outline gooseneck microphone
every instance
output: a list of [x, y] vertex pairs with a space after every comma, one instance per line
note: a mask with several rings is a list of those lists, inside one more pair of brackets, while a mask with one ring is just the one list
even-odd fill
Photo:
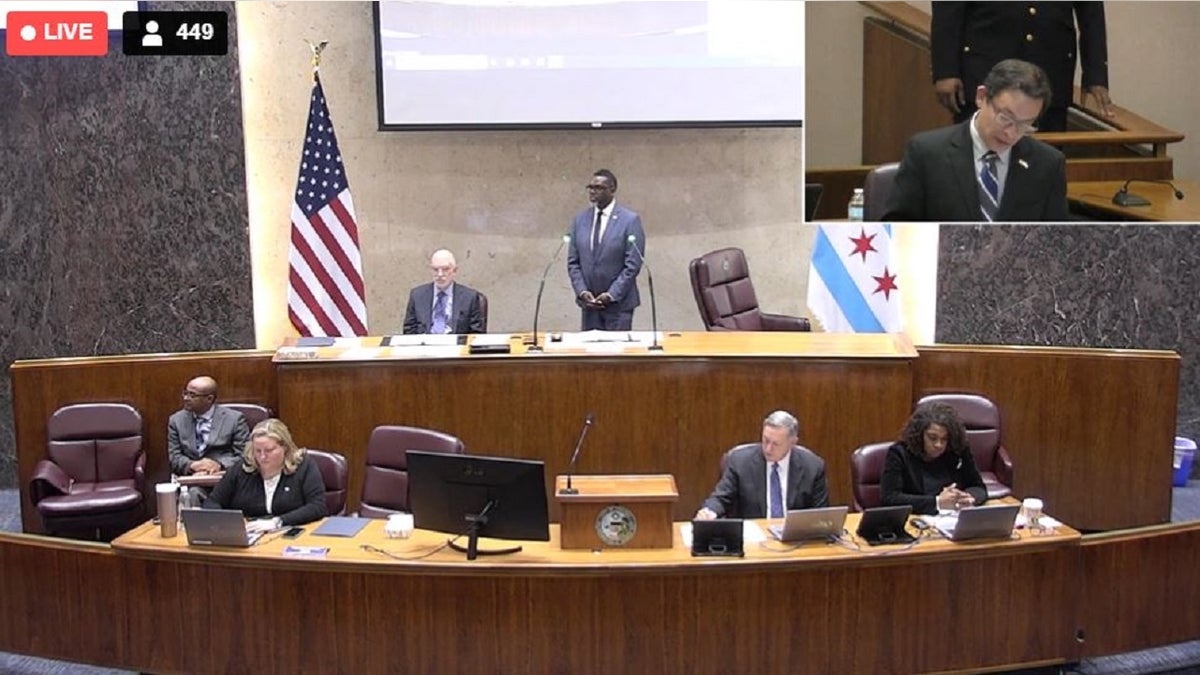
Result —
[[1153, 183], [1168, 185], [1172, 190], [1176, 199], [1179, 200], [1184, 200], [1184, 193], [1177, 188], [1170, 180], [1132, 179], [1128, 179], [1114, 195], [1112, 199], [1112, 203], [1122, 207], [1143, 206], [1147, 206], [1152, 205], [1150, 201], [1142, 196], [1131, 193], [1128, 190], [1129, 185], [1134, 182]]
[[657, 326], [656, 301], [652, 271], [644, 256], [642, 251], [637, 242], [636, 235], [628, 235], [628, 241], [637, 253], [640, 260], [647, 272], [648, 284], [651, 302], [652, 322], [652, 344], [648, 349], [652, 351], [660, 351], [664, 348], [658, 342], [657, 338], [658, 334]]
[[535, 303], [535, 311], [533, 319], [533, 326], [532, 343], [528, 346], [527, 351], [534, 352], [542, 351], [542, 347], [538, 343], [538, 322], [540, 314], [540, 308], [547, 277], [551, 268], [557, 260], [564, 246], [570, 241], [571, 234], [563, 234], [560, 243], [555, 252], [554, 255], [545, 268], [541, 277]]
[[578, 494], [578, 490], [572, 487], [572, 476], [576, 462], [588, 432], [594, 421], [594, 413], [588, 413], [584, 421], [584, 424], [570, 460], [567, 472], [567, 483], [566, 487], [559, 490], [558, 494], [563, 495], [574, 495]]

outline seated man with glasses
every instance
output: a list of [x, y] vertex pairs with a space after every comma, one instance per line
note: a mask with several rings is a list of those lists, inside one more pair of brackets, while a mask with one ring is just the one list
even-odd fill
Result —
[[240, 463], [243, 451], [250, 438], [250, 430], [242, 413], [216, 404], [217, 382], [212, 377], [200, 376], [189, 381], [183, 392], [183, 408], [172, 415], [168, 422], [168, 445], [169, 463], [173, 474], [178, 476], [201, 475], [217, 475]]
[[486, 318], [483, 313], [479, 294], [476, 290], [454, 281], [458, 268], [454, 255], [449, 250], [441, 249], [432, 254], [429, 266], [434, 281], [411, 289], [406, 309], [403, 327], [403, 334], [462, 334], [486, 332]]
[[1033, 64], [1013, 58], [996, 63], [975, 93], [978, 111], [966, 122], [917, 134], [908, 142], [881, 219], [887, 221], [982, 222], [1060, 222], [1068, 220], [1065, 162], [1062, 152], [1030, 136], [1036, 129], [1036, 122], [1051, 100], [1051, 85], [1044, 71]]

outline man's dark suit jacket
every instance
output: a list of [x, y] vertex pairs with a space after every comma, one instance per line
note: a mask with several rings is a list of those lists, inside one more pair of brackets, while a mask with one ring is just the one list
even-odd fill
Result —
[[914, 514], [937, 514], [936, 494], [926, 494], [924, 478], [930, 471], [930, 465], [941, 462], [951, 475], [956, 487], [969, 493], [976, 499], [976, 505], [983, 505], [987, 499], [987, 490], [975, 464], [972, 453], [968, 451], [960, 458], [948, 452], [930, 463], [908, 452], [902, 444], [896, 443], [888, 448], [880, 484], [882, 505], [912, 505]]
[[327, 515], [324, 484], [319, 468], [310, 458], [305, 457], [293, 474], [282, 473], [275, 492], [270, 513], [266, 511], [265, 492], [262, 477], [258, 472], [248, 473], [239, 465], [228, 470], [203, 503], [203, 508], [240, 510], [248, 518], [279, 517], [285, 526], [302, 525], [319, 519]]
[[[741, 445], [730, 452], [724, 471], [712, 493], [705, 501], [703, 506], [721, 517], [753, 519], [766, 517], [767, 489], [767, 464], [759, 443]], [[786, 486], [786, 511], [822, 507], [829, 505], [824, 461], [813, 452], [799, 445], [791, 449]]]
[[[454, 315], [449, 322], [455, 334], [486, 333], [486, 320], [481, 311], [478, 291], [459, 283], [454, 283], [453, 287], [452, 308]], [[403, 334], [424, 334], [429, 332], [432, 325], [432, 308], [434, 301], [434, 284], [430, 283], [413, 288], [410, 292], [405, 315], [403, 330]]]
[[192, 473], [190, 463], [205, 457], [218, 462], [225, 470], [240, 464], [243, 451], [250, 436], [250, 431], [243, 415], [239, 412], [214, 404], [207, 446], [203, 455], [197, 452], [195, 436], [195, 415], [187, 410], [179, 410], [168, 419], [168, 455], [172, 473], [176, 475], [188, 475]]
[[[908, 142], [881, 220], [891, 222], [921, 221], [944, 222], [986, 222], [980, 210], [972, 141], [968, 121], [962, 123], [917, 134]], [[1004, 190], [995, 219], [997, 223], [1024, 222], [1065, 222], [1068, 218], [1066, 191], [1065, 158], [1057, 149], [1030, 137], [1024, 137], [1012, 147]]]
[[1046, 71], [1053, 89], [1051, 108], [1062, 113], [1061, 118], [1065, 124], [1065, 111], [1071, 102], [1077, 58], [1076, 19], [1079, 26], [1078, 51], [1082, 59], [1082, 86], [1108, 86], [1105, 14], [1102, 2], [950, 2], [936, 1], [932, 3], [931, 46], [933, 80], [956, 77], [962, 79], [968, 104], [957, 119], [964, 120], [974, 111], [975, 90], [996, 63], [1006, 58], [1017, 58], [1034, 63]]
[[[592, 207], [579, 213], [572, 223], [567, 262], [568, 273], [578, 305], [584, 307], [579, 295], [586, 289], [596, 295], [606, 292], [612, 296], [613, 302], [605, 311], [633, 311], [641, 302], [636, 280], [643, 263], [641, 256], [645, 254], [645, 238], [640, 215], [616, 203], [605, 229], [598, 252], [592, 252], [591, 237], [596, 208]], [[631, 235], [636, 238], [637, 249], [627, 240]]]

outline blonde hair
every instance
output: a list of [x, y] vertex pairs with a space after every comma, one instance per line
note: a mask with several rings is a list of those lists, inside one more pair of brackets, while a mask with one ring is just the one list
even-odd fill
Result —
[[264, 437], [273, 439], [285, 449], [284, 465], [283, 472], [290, 475], [295, 472], [305, 457], [305, 449], [297, 446], [292, 437], [288, 428], [280, 419], [270, 418], [259, 423], [254, 427], [242, 453], [242, 468], [247, 473], [254, 473], [258, 471], [258, 466], [255, 458], [253, 443], [256, 438]]

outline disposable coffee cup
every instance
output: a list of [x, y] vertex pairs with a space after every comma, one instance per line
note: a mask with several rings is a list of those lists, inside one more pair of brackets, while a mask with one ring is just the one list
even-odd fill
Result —
[[409, 538], [414, 528], [414, 516], [410, 513], [400, 513], [390, 515], [385, 526], [385, 534], [391, 538], [400, 538], [405, 539]]
[[179, 515], [178, 504], [178, 494], [179, 486], [174, 483], [157, 483], [156, 487], [157, 509], [160, 525], [160, 530], [162, 538], [170, 538], [177, 536]]
[[1043, 501], [1038, 498], [1026, 498], [1022, 503], [1022, 505], [1026, 521], [1026, 527], [1031, 530], [1039, 530], [1041, 527], [1041, 520], [1043, 513]]

